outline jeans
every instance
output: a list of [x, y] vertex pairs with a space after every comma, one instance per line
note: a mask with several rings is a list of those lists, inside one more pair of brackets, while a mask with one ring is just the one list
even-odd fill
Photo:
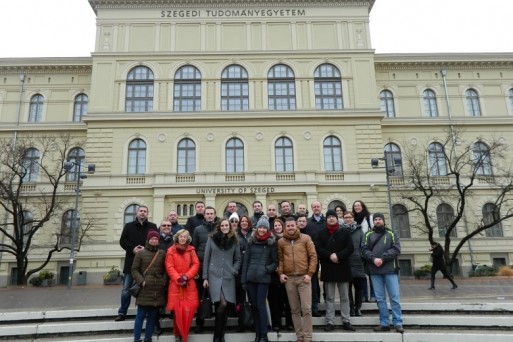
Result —
[[142, 328], [145, 318], [146, 318], [145, 340], [150, 340], [152, 337], [158, 313], [159, 313], [159, 307], [137, 305], [137, 311], [136, 316], [134, 324], [134, 340], [136, 341], [140, 340], [141, 336]]
[[288, 276], [288, 280], [285, 284], [291, 310], [292, 319], [298, 341], [311, 342], [312, 340], [312, 329], [313, 331], [312, 322], [312, 296], [311, 283], [304, 283], [304, 276]]
[[380, 325], [388, 327], [389, 325], [389, 313], [387, 305], [385, 290], [388, 294], [392, 313], [392, 321], [394, 326], [402, 326], [403, 323], [401, 310], [400, 299], [399, 280], [398, 275], [394, 273], [380, 275], [372, 274], [371, 277], [380, 317]]
[[350, 323], [350, 316], [349, 297], [348, 299], [349, 291], [349, 282], [325, 282], [326, 298], [326, 324], [335, 325], [335, 298], [336, 290], [337, 288], [339, 293], [340, 299], [340, 307], [341, 315], [343, 323]]
[[123, 283], [123, 287], [121, 293], [121, 305], [118, 310], [118, 315], [121, 315], [126, 316], [129, 307], [131, 302], [131, 294], [128, 292], [133, 282], [133, 278], [131, 274], [132, 273], [124, 273]]
[[266, 302], [267, 293], [269, 284], [259, 283], [247, 283], [247, 291], [248, 295], [252, 308], [255, 330], [257, 336], [267, 334], [268, 330], [268, 326], [269, 320], [267, 313]]

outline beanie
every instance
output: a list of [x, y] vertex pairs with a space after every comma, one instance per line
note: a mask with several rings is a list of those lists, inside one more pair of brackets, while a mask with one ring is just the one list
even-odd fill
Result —
[[160, 233], [154, 230], [150, 230], [147, 235], [147, 241], [148, 241], [153, 237], [160, 238], [159, 234]]
[[373, 216], [373, 220], [375, 220], [377, 218], [381, 218], [385, 224], [385, 219], [384, 214], [380, 213], [374, 213]]
[[337, 217], [336, 211], [332, 209], [331, 209], [327, 210], [327, 211], [325, 215], [327, 219], [329, 216], [333, 216]]
[[270, 226], [268, 218], [266, 215], [262, 215], [258, 221], [256, 225], [256, 228], [263, 227], [267, 229], [268, 231], [270, 228]]
[[233, 218], [234, 219], [238, 221], [239, 221], [239, 216], [235, 211], [234, 214], [233, 212], [229, 218], [230, 222]]

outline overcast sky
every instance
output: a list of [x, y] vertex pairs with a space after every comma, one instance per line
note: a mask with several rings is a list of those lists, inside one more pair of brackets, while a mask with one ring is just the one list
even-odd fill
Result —
[[[513, 40], [511, 36], [511, 17], [513, 13], [513, 0], [432, 0], [428, 1], [414, 0], [377, 0], [371, 13], [371, 31], [372, 45], [378, 53], [468, 52], [513, 52]], [[0, 41], [0, 57], [50, 57], [89, 56], [94, 47], [95, 31], [95, 16], [87, 0], [0, 0], [0, 30], [2, 37]]]

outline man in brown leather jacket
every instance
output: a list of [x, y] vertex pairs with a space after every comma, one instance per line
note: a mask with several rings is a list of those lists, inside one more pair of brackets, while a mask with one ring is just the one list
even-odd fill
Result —
[[293, 322], [298, 342], [312, 342], [312, 312], [311, 307], [312, 303], [311, 278], [315, 272], [317, 265], [317, 256], [314, 244], [311, 238], [305, 234], [301, 234], [293, 217], [286, 219], [284, 237], [278, 241], [278, 252], [279, 260], [278, 273], [280, 277], [280, 281], [285, 284], [291, 310]]

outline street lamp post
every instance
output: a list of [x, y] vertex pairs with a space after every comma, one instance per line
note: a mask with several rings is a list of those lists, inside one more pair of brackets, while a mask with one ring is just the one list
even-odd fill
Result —
[[394, 221], [393, 208], [391, 198], [391, 192], [390, 175], [396, 171], [395, 166], [401, 164], [401, 156], [393, 156], [393, 165], [389, 165], [390, 160], [387, 157], [387, 152], [385, 152], [385, 156], [381, 158], [371, 158], [371, 164], [372, 168], [379, 168], [379, 160], [384, 160], [385, 164], [384, 168], [386, 172], [386, 183], [388, 203], [390, 218], [390, 225], [392, 230], [396, 230], [393, 223]]
[[[64, 161], [63, 167], [68, 173], [75, 167], [77, 168], [76, 177], [75, 199], [75, 203], [71, 226], [71, 236], [69, 264], [69, 270], [67, 287], [69, 290], [72, 286], [72, 281], [74, 269], [75, 243], [76, 236], [76, 232], [78, 227], [78, 206], [80, 190], [81, 183], [81, 179], [87, 178], [87, 175], [82, 173], [82, 165], [81, 160], [82, 159], [78, 158], [74, 161]], [[88, 173], [94, 173], [95, 169], [95, 164], [88, 164]]]

